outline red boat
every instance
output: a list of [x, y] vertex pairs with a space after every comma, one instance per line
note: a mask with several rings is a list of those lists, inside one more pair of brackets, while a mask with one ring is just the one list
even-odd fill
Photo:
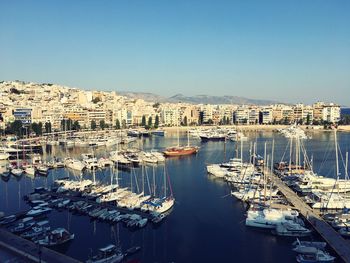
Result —
[[194, 154], [198, 152], [199, 148], [195, 146], [174, 146], [176, 147], [172, 147], [168, 148], [163, 152], [165, 156], [171, 157], [174, 156], [181, 156]]

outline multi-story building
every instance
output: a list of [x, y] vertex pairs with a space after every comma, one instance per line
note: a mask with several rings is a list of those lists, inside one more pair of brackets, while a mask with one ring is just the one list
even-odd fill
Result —
[[335, 123], [339, 122], [340, 118], [340, 106], [332, 103], [325, 105], [323, 109], [323, 121], [330, 123]]
[[273, 111], [271, 107], [265, 107], [261, 109], [261, 123], [264, 124], [269, 124], [273, 123]]
[[28, 108], [17, 108], [13, 111], [13, 115], [15, 119], [21, 121], [23, 125], [30, 125], [32, 122], [32, 109]]

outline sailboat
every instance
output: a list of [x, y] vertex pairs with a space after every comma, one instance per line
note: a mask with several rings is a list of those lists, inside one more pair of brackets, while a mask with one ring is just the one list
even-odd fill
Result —
[[[164, 213], [168, 211], [173, 207], [175, 202], [175, 198], [173, 196], [171, 188], [170, 181], [169, 177], [167, 175], [165, 165], [164, 166], [164, 175], [163, 179], [164, 185], [164, 196], [159, 198], [153, 198], [144, 202], [143, 203], [141, 207], [142, 212], [143, 211], [147, 211], [158, 215]], [[170, 188], [170, 194], [168, 197], [167, 194], [167, 181], [168, 181]]]
[[163, 152], [165, 156], [169, 157], [180, 156], [189, 155], [197, 153], [199, 149], [199, 147], [195, 146], [190, 146], [189, 141], [189, 133], [187, 130], [187, 142], [188, 140], [187, 146], [180, 146], [179, 141], [179, 127], [177, 130], [178, 143], [177, 146], [170, 147], [168, 148]]
[[16, 167], [11, 169], [11, 174], [12, 174], [19, 177], [20, 176], [22, 175], [24, 171], [19, 166], [19, 160], [18, 147], [18, 143], [17, 146], [17, 154], [16, 163]]

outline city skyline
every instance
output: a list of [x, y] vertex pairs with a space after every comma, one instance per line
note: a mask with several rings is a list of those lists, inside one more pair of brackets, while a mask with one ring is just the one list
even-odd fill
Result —
[[180, 93], [189, 96], [202, 94], [222, 96], [233, 95], [255, 99], [266, 99], [290, 103], [311, 103], [317, 100], [334, 101], [347, 107], [350, 103], [344, 95], [350, 85], [350, 79], [347, 72], [350, 67], [350, 32], [348, 12], [350, 4], [340, 1], [314, 3], [310, 0], [297, 4], [293, 1], [279, 1], [249, 2], [234, 2], [222, 1], [214, 6], [208, 1], [193, 1], [166, 3], [160, 1], [131, 3], [107, 2], [103, 5], [92, 2], [59, 3], [10, 1], [0, 3], [3, 14], [0, 20], [1, 37], [0, 54], [2, 61], [0, 65], [0, 79], [46, 82], [93, 90], [148, 92], [167, 97]]

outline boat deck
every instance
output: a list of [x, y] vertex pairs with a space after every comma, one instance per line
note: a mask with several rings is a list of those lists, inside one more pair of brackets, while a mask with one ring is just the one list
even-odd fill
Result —
[[53, 250], [49, 249], [45, 247], [39, 246], [32, 242], [15, 235], [5, 229], [0, 228], [0, 246], [10, 251], [21, 258], [26, 262], [37, 262], [60, 263], [79, 263], [80, 261], [74, 259], [63, 254], [61, 254]]
[[323, 219], [320, 215], [319, 211], [313, 209], [308, 205], [291, 189], [279, 178], [275, 175], [271, 173], [268, 173], [268, 177], [273, 181], [278, 188], [287, 199], [306, 219], [320, 235], [329, 245], [337, 254], [343, 262], [350, 262], [350, 241], [346, 240], [335, 230], [326, 222]]
[[131, 210], [126, 208], [122, 208], [112, 204], [106, 203], [97, 203], [96, 201], [90, 200], [85, 197], [81, 197], [70, 195], [65, 193], [47, 192], [52, 196], [62, 198], [70, 199], [72, 201], [83, 201], [87, 203], [91, 204], [97, 207], [109, 208], [110, 209], [117, 210], [125, 214], [137, 214], [144, 218], [151, 219], [154, 217], [149, 213], [139, 210], [135, 209], [136, 210]]

